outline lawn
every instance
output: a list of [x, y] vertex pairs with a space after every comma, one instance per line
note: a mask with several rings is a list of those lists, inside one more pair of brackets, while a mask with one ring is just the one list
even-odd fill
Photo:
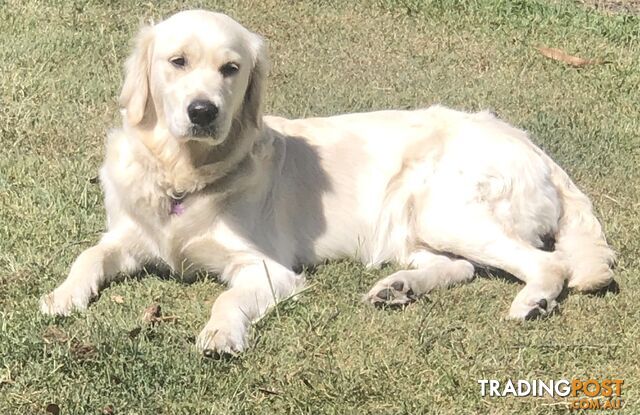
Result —
[[[566, 399], [481, 397], [478, 379], [624, 378], [623, 399], [625, 413], [640, 413], [640, 239], [640, 177], [640, 19], [637, 2], [593, 1], [584, 4], [567, 1], [481, 0], [275, 1], [70, 1], [0, 0], [0, 381], [0, 414], [71, 414], [382, 413], [494, 414], [567, 412]], [[520, 285], [498, 277], [480, 276], [471, 284], [434, 292], [402, 311], [374, 309], [360, 301], [371, 285], [394, 266], [372, 271], [350, 261], [328, 263], [311, 272], [311, 288], [295, 301], [286, 302], [255, 327], [250, 349], [237, 359], [204, 359], [193, 346], [195, 336], [207, 320], [211, 303], [223, 287], [211, 276], [189, 283], [150, 275], [146, 278], [128, 277], [104, 290], [88, 311], [62, 320], [40, 316], [36, 299], [62, 281], [74, 256], [96, 241], [106, 225], [99, 186], [91, 182], [102, 160], [105, 131], [119, 123], [117, 98], [131, 39], [141, 22], [164, 17], [176, 11], [196, 7], [225, 11], [269, 40], [272, 64], [266, 101], [267, 113], [297, 117], [390, 108], [413, 108], [439, 103], [466, 110], [493, 109], [504, 119], [530, 131], [536, 142], [565, 168], [592, 199], [618, 257], [616, 276], [621, 292], [602, 295], [569, 294], [556, 314], [545, 320], [521, 323], [503, 319]], [[584, 58], [605, 61], [578, 69], [543, 56], [535, 47], [554, 47]], [[160, 304], [165, 319], [153, 325], [143, 322], [143, 311], [152, 304]]]

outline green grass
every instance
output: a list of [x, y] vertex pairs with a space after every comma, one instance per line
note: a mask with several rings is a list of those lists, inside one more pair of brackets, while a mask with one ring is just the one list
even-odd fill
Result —
[[[640, 413], [639, 231], [640, 187], [640, 110], [640, 17], [628, 14], [604, 14], [568, 1], [446, 0], [380, 0], [376, 2], [319, 1], [195, 1], [189, 2], [0, 0], [0, 393], [0, 414], [43, 414], [48, 404], [58, 404], [63, 414], [98, 414], [110, 404], [117, 414], [332, 413], [488, 413], [495, 414], [564, 412], [564, 404], [548, 399], [480, 398], [478, 379], [624, 378], [625, 413]], [[130, 40], [141, 21], [195, 6], [223, 10], [269, 39], [273, 64], [266, 102], [267, 112], [295, 117], [389, 108], [412, 108], [438, 103], [469, 110], [492, 108], [505, 119], [528, 130], [592, 198], [619, 258], [617, 276], [622, 292], [603, 296], [570, 295], [561, 305], [561, 313], [543, 321], [519, 323], [502, 319], [520, 285], [495, 278], [480, 278], [469, 285], [438, 291], [401, 312], [373, 309], [360, 302], [361, 295], [388, 270], [372, 271], [348, 260], [321, 266], [313, 275], [313, 288], [257, 324], [250, 349], [236, 360], [203, 360], [193, 346], [194, 337], [208, 318], [210, 304], [223, 287], [208, 278], [189, 284], [154, 277], [126, 280], [108, 287], [86, 313], [59, 320], [40, 316], [36, 299], [62, 281], [74, 256], [94, 242], [105, 226], [100, 187], [89, 183], [101, 162], [105, 130], [119, 124], [116, 99]], [[558, 47], [579, 56], [604, 58], [611, 63], [576, 70], [540, 56], [534, 46]], [[160, 303], [165, 314], [179, 317], [131, 336], [146, 305]], [[45, 342], [53, 326], [66, 336]], [[111, 299], [121, 295], [122, 305]]]

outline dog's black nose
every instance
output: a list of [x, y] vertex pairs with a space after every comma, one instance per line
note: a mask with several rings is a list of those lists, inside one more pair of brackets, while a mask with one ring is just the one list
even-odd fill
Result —
[[195, 100], [189, 104], [187, 110], [189, 119], [192, 123], [203, 127], [208, 125], [214, 121], [218, 113], [218, 107], [210, 101], [206, 100]]

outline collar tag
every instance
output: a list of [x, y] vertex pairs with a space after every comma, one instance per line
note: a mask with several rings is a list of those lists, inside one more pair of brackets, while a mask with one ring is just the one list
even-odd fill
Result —
[[183, 202], [187, 192], [178, 192], [171, 190], [169, 191], [170, 203], [171, 207], [170, 208], [170, 215], [180, 215], [184, 212], [185, 208]]
[[173, 215], [181, 215], [185, 210], [184, 204], [183, 204], [182, 200], [178, 199], [171, 198], [171, 203], [170, 214]]

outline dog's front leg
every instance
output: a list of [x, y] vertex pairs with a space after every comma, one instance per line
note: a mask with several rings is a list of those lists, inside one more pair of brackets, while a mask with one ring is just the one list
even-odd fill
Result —
[[136, 255], [144, 252], [139, 235], [131, 229], [114, 229], [104, 234], [99, 243], [83, 251], [75, 260], [65, 281], [52, 292], [43, 296], [40, 300], [40, 308], [43, 313], [49, 315], [68, 315], [74, 310], [82, 311], [86, 309], [92, 297], [97, 295], [101, 287], [119, 273], [124, 272], [133, 272], [139, 269], [140, 261]]
[[209, 356], [218, 353], [234, 354], [245, 349], [247, 341], [247, 333], [251, 323], [260, 319], [277, 302], [290, 296], [303, 287], [304, 283], [304, 277], [270, 259], [255, 258], [249, 261], [242, 261], [243, 265], [231, 264], [227, 266], [222, 278], [229, 281], [229, 288], [218, 297], [212, 307], [211, 318], [198, 337], [196, 346]]

